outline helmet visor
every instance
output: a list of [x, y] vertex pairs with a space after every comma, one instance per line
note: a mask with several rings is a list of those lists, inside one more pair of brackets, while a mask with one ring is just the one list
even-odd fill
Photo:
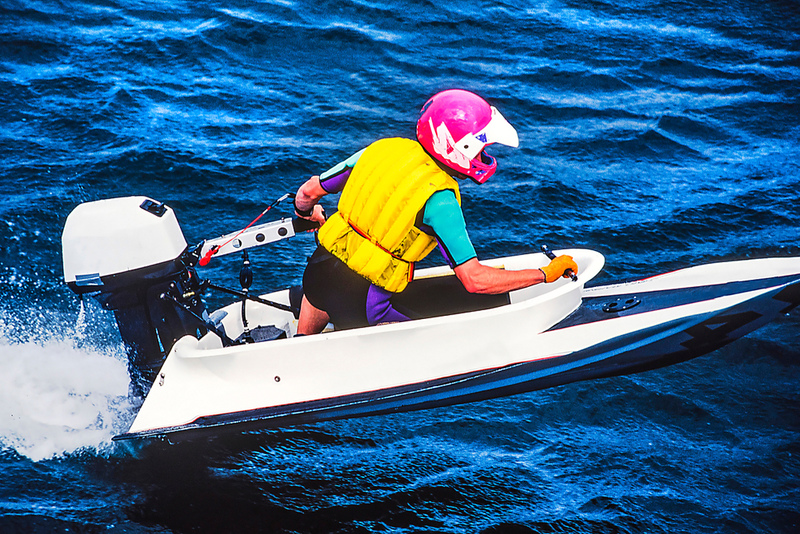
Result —
[[469, 133], [456, 143], [457, 150], [471, 160], [475, 159], [482, 150], [488, 145], [495, 143], [499, 143], [508, 146], [515, 147], [519, 146], [518, 134], [514, 128], [502, 115], [494, 106], [491, 106], [491, 118], [489, 122], [483, 129], [476, 133]]

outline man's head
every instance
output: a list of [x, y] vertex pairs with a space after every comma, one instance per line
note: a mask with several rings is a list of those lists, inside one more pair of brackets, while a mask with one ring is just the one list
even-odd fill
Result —
[[459, 174], [467, 176], [478, 183], [483, 183], [495, 173], [497, 161], [485, 151], [485, 147], [494, 143], [499, 143], [516, 148], [519, 144], [517, 132], [505, 119], [498, 110], [476, 94], [465, 90], [453, 89], [440, 92], [429, 99], [423, 107], [417, 125], [417, 139], [429, 154], [443, 165]]

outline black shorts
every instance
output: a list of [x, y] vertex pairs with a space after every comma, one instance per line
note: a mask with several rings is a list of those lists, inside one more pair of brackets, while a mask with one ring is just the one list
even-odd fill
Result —
[[439, 316], [491, 308], [509, 304], [509, 294], [490, 295], [468, 293], [456, 276], [442, 276], [412, 281], [403, 292], [392, 294], [375, 286], [320, 246], [310, 258], [303, 277], [303, 288], [305, 295], [313, 306], [328, 313], [331, 321], [337, 330], [362, 327], [376, 324]]
[[303, 277], [303, 289], [306, 297], [313, 306], [328, 313], [336, 329], [344, 329], [368, 326], [367, 311], [367, 296], [371, 283], [348, 267], [340, 260], [320, 246], [309, 259]]

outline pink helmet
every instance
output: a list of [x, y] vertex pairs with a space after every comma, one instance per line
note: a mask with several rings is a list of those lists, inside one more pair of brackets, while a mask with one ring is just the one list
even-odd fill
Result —
[[483, 183], [495, 173], [497, 165], [496, 159], [485, 152], [485, 147], [496, 142], [516, 148], [519, 144], [517, 132], [495, 107], [491, 106], [483, 98], [469, 91], [453, 89], [443, 91], [430, 98], [423, 107], [417, 125], [417, 139], [427, 152], [442, 164], [459, 173], [468, 176], [478, 183]]

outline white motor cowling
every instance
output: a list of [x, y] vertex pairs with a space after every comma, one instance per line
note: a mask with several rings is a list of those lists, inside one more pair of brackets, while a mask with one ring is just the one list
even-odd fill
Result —
[[173, 210], [164, 204], [145, 197], [137, 196], [94, 201], [78, 205], [67, 218], [62, 236], [64, 280], [72, 290], [81, 295], [88, 293], [97, 298], [105, 308], [114, 311], [121, 335], [128, 348], [131, 374], [138, 380], [151, 384], [174, 342], [185, 335], [201, 335], [206, 332], [202, 317], [205, 309], [199, 294], [199, 282], [194, 267], [197, 257], [188, 251], [187, 244]]
[[77, 288], [86, 287], [88, 291], [94, 290], [91, 286], [102, 286], [103, 278], [175, 260], [186, 250], [187, 244], [173, 210], [146, 197], [126, 197], [90, 202], [78, 205], [67, 218], [62, 236], [63, 265], [65, 281]]

